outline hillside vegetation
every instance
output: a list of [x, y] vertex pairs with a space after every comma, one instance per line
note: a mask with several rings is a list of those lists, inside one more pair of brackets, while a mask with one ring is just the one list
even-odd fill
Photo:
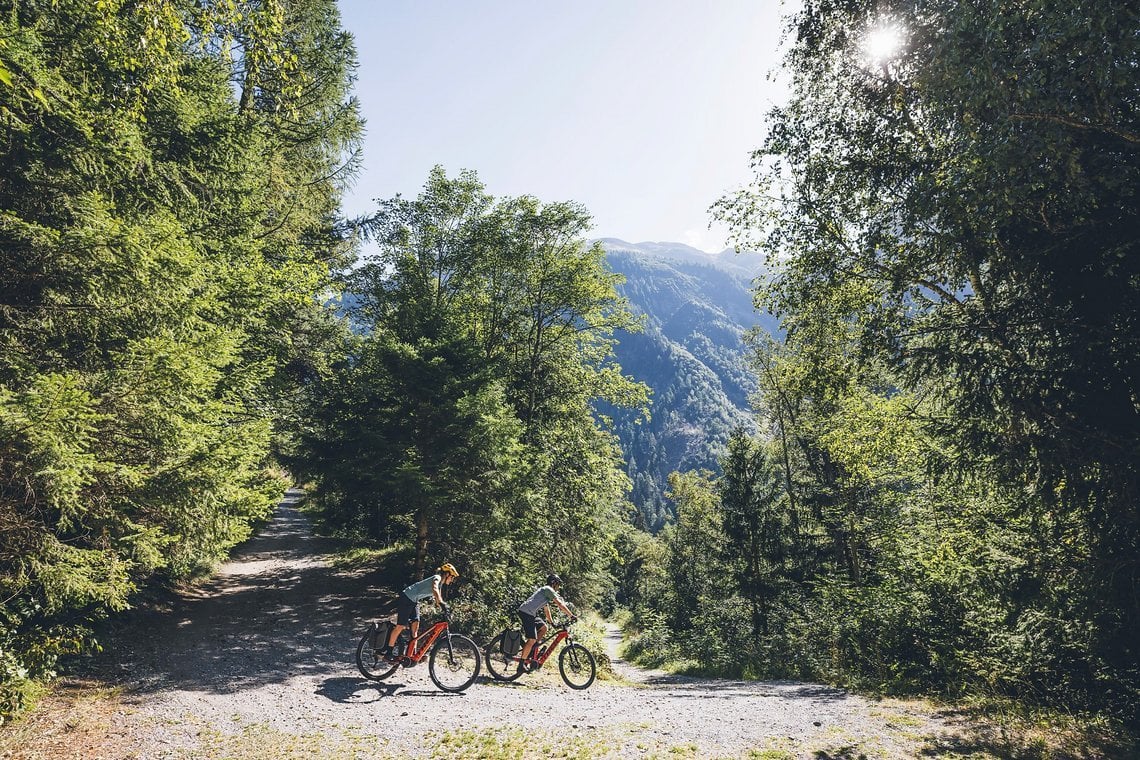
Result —
[[606, 249], [609, 266], [625, 278], [618, 291], [645, 322], [642, 333], [618, 333], [614, 354], [623, 371], [650, 387], [649, 412], [601, 409], [613, 418], [632, 484], [631, 500], [637, 510], [637, 524], [655, 532], [673, 517], [672, 504], [664, 494], [671, 471], [719, 470], [719, 459], [733, 429], [755, 430], [751, 396], [758, 387], [748, 356], [747, 333], [753, 329], [779, 333], [775, 318], [759, 313], [753, 304], [753, 279], [762, 273], [763, 259], [755, 254], [706, 254], [679, 244], [631, 244], [609, 239], [600, 241]]
[[[779, 315], [786, 339], [757, 341], [758, 436], [734, 436], [718, 476], [682, 473], [669, 481], [678, 519], [657, 538], [631, 537], [621, 599], [632, 606], [642, 659], [692, 665], [690, 652], [705, 651], [699, 667], [743, 675], [796, 675], [883, 689], [1006, 696], [1078, 710], [1106, 711], [1136, 727], [1140, 697], [1140, 296], [1140, 133], [1135, 106], [1136, 12], [1122, 3], [995, 3], [967, 6], [955, 3], [807, 5], [791, 19], [794, 42], [785, 64], [795, 86], [788, 104], [772, 112], [769, 135], [754, 156], [755, 185], [717, 204], [743, 248], [767, 251], [772, 270], [757, 292], [761, 304]], [[877, 24], [904, 41], [887, 60], [869, 62], [860, 46]]]

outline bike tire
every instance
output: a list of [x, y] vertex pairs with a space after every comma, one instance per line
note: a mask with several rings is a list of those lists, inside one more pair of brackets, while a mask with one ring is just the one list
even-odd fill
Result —
[[565, 683], [572, 689], [581, 690], [588, 688], [594, 681], [596, 676], [596, 664], [593, 656], [584, 646], [574, 643], [563, 648], [559, 656], [559, 671]]
[[432, 648], [429, 658], [429, 673], [432, 680], [441, 690], [451, 693], [460, 693], [476, 681], [481, 669], [481, 653], [477, 644], [467, 636], [456, 634], [444, 635]]
[[387, 661], [377, 650], [373, 649], [371, 642], [373, 628], [369, 628], [362, 637], [356, 650], [356, 663], [361, 674], [371, 680], [383, 680], [390, 676], [397, 670], [399, 663]]
[[495, 680], [503, 682], [512, 682], [520, 677], [524, 673], [521, 661], [510, 658], [502, 653], [502, 642], [506, 632], [504, 631], [494, 638], [488, 646], [485, 655], [488, 670]]

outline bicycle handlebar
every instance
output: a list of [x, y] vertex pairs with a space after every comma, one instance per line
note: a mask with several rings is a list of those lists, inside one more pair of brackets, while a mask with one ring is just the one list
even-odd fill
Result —
[[558, 624], [557, 622], [556, 627], [565, 629], [577, 622], [580, 619], [576, 616], [571, 616], [568, 618], [565, 616], [560, 614]]

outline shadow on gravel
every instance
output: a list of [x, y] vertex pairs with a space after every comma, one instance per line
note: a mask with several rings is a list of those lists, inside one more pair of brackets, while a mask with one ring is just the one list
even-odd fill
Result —
[[358, 703], [362, 701], [375, 701], [373, 700], [361, 700], [360, 696], [362, 692], [376, 692], [379, 697], [390, 697], [402, 688], [403, 684], [385, 683], [379, 683], [363, 680], [359, 678], [334, 677], [324, 680], [314, 693], [335, 702], [342, 703]]
[[704, 679], [682, 676], [664, 676], [646, 679], [643, 683], [652, 686], [669, 687], [672, 696], [708, 699], [724, 698], [731, 699], [743, 696], [765, 696], [789, 699], [806, 699], [818, 702], [844, 702], [851, 696], [844, 690], [824, 685], [790, 681], [749, 681], [714, 679]]
[[379, 683], [358, 678], [335, 677], [324, 680], [314, 693], [338, 703], [355, 704], [373, 702], [388, 698], [399, 697], [463, 697], [464, 693], [456, 694], [435, 690], [413, 689], [404, 689], [405, 684], [394, 682]]
[[172, 689], [218, 693], [232, 693], [306, 676], [340, 675], [355, 668], [355, 648], [367, 621], [385, 614], [390, 592], [371, 574], [337, 574], [321, 557], [341, 547], [335, 540], [312, 537], [307, 518], [297, 509], [295, 496], [284, 501], [263, 531], [241, 547], [217, 577], [175, 600], [170, 611], [137, 611], [104, 640], [104, 654], [92, 663], [93, 673], [143, 694]]
[[846, 746], [837, 749], [828, 751], [822, 750], [816, 750], [812, 756], [816, 760], [866, 760], [866, 754], [857, 746]]
[[1039, 760], [1046, 757], [1058, 760], [1081, 760], [1140, 757], [1140, 743], [1114, 731], [1105, 732], [1098, 730], [1074, 734], [1067, 737], [1054, 735], [1045, 742], [1040, 735], [1026, 734], [980, 720], [968, 711], [949, 710], [941, 712], [940, 717], [954, 730], [924, 738], [925, 745], [914, 756], [918, 758], [940, 758], [944, 757], [989, 759], [997, 757], [1012, 760]]

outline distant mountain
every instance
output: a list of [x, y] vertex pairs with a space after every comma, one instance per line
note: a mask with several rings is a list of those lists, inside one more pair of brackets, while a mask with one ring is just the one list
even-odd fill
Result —
[[632, 498], [644, 528], [657, 531], [672, 515], [664, 497], [667, 475], [674, 470], [718, 469], [717, 461], [732, 430], [740, 425], [750, 430], [754, 424], [748, 397], [755, 389], [755, 379], [747, 364], [743, 334], [756, 325], [771, 332], [778, 328], [775, 319], [753, 309], [751, 282], [765, 269], [762, 255], [727, 251], [712, 255], [679, 243], [631, 243], [609, 238], [600, 239], [613, 270], [626, 276], [626, 283], [618, 289], [647, 320], [644, 334], [619, 334], [615, 357], [625, 371], [652, 388], [651, 419], [647, 422], [629, 413], [612, 409], [601, 410], [613, 417], [633, 484]]

